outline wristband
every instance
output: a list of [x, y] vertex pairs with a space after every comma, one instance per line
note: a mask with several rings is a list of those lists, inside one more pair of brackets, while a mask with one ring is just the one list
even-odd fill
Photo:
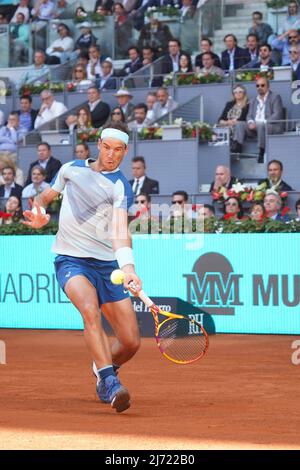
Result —
[[122, 248], [118, 248], [115, 252], [115, 255], [120, 268], [121, 270], [125, 265], [129, 264], [134, 265], [133, 251], [132, 248], [128, 247], [120, 247]]

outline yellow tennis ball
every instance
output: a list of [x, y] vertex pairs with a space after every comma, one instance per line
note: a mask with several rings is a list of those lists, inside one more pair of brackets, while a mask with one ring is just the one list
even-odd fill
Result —
[[110, 276], [111, 282], [116, 285], [119, 285], [123, 283], [125, 279], [125, 274], [122, 270], [118, 269], [117, 269], [113, 271]]

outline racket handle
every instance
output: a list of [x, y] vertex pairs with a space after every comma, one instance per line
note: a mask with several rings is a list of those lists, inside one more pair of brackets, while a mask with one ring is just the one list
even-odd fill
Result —
[[137, 293], [138, 297], [143, 301], [146, 306], [150, 308], [151, 307], [154, 305], [153, 301], [147, 296], [143, 290], [141, 290], [137, 291], [135, 284], [132, 280], [129, 284], [132, 290], [136, 293]]

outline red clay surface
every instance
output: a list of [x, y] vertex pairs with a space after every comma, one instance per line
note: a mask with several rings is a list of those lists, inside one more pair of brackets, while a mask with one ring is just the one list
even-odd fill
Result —
[[101, 404], [95, 395], [95, 382], [90, 369], [90, 360], [80, 331], [0, 330], [0, 339], [5, 341], [7, 350], [7, 365], [0, 365], [1, 392], [0, 397], [0, 449], [107, 449], [112, 450], [131, 449], [209, 449], [300, 448], [300, 412], [299, 408], [300, 366], [291, 364], [291, 343], [298, 338], [290, 336], [219, 335], [210, 337], [210, 348], [206, 357], [193, 365], [181, 366], [173, 364], [161, 357], [153, 339], [143, 339], [141, 350], [121, 371], [121, 379], [132, 395], [132, 407], [124, 413], [118, 414], [107, 405]]

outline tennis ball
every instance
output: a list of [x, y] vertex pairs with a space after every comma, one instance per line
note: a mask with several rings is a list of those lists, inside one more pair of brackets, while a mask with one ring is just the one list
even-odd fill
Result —
[[[35, 215], [39, 214], [38, 213], [37, 207], [36, 206], [34, 207], [33, 208], [31, 212]], [[41, 206], [40, 205], [40, 210], [42, 215], [45, 215], [46, 214], [46, 210]]]
[[110, 276], [111, 282], [116, 285], [119, 285], [123, 283], [125, 279], [125, 274], [122, 270], [118, 269], [117, 269], [113, 271]]

